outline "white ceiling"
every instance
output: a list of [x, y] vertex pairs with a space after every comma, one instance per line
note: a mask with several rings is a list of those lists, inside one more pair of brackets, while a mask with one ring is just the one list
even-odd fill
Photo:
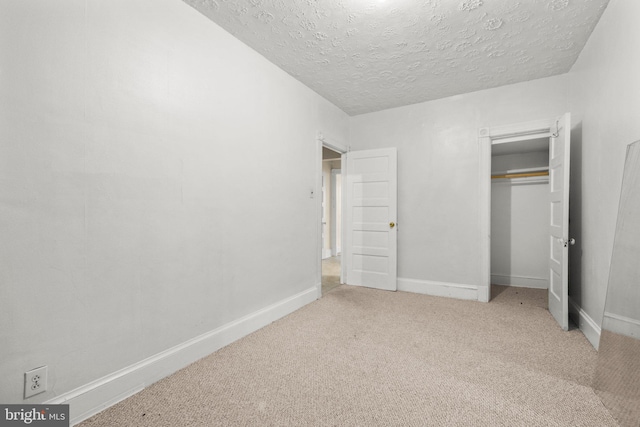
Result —
[[349, 114], [354, 115], [565, 73], [573, 65], [609, 0], [272, 0], [183, 0], [290, 74]]

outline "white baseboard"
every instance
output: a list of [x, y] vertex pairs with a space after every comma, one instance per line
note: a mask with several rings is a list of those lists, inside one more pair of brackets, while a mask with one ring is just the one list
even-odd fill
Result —
[[593, 319], [573, 300], [569, 297], [569, 311], [582, 332], [595, 349], [598, 350], [600, 338], [601, 329]]
[[607, 312], [604, 312], [603, 329], [632, 338], [640, 339], [640, 321], [627, 317]]
[[494, 284], [511, 286], [518, 287], [523, 287], [541, 289], [548, 289], [549, 282], [548, 278], [539, 278], [523, 276], [507, 275], [491, 274], [491, 283]]
[[410, 292], [423, 294], [469, 300], [478, 300], [478, 287], [473, 285], [458, 284], [454, 283], [430, 281], [402, 278], [398, 278], [397, 283], [397, 289], [400, 291]]
[[318, 298], [318, 287], [312, 287], [300, 293], [192, 339], [76, 389], [45, 402], [49, 404], [70, 404], [71, 425], [75, 425], [122, 400], [138, 392], [155, 382], [239, 339], [285, 316], [310, 303]]
[[327, 249], [323, 248], [322, 253], [322, 259], [326, 259], [331, 257], [332, 255], [331, 249]]

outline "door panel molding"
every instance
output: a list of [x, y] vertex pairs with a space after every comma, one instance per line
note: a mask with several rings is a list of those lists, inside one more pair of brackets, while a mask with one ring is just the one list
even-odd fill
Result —
[[343, 259], [346, 263], [346, 283], [353, 285], [388, 290], [397, 290], [397, 152], [395, 148], [378, 149], [349, 152], [343, 165], [343, 189], [345, 198], [343, 224], [344, 237], [343, 244]]
[[568, 330], [568, 288], [569, 212], [570, 133], [571, 120], [570, 114], [566, 113], [555, 121], [556, 129], [550, 140], [550, 147], [549, 151], [550, 161], [549, 167], [550, 173], [550, 207], [551, 211], [550, 226], [550, 234], [551, 250], [549, 264], [549, 273], [550, 279], [548, 300], [549, 310], [563, 330]]

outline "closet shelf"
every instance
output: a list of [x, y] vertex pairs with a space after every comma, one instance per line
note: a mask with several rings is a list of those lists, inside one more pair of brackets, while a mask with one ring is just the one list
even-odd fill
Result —
[[539, 172], [527, 172], [513, 173], [494, 175], [491, 176], [492, 179], [511, 179], [520, 178], [537, 177], [548, 176], [550, 172], [546, 171]]
[[494, 172], [491, 176], [492, 179], [514, 179], [519, 178], [540, 177], [549, 175], [549, 167], [538, 167], [536, 168], [518, 169], [510, 170], [499, 172]]

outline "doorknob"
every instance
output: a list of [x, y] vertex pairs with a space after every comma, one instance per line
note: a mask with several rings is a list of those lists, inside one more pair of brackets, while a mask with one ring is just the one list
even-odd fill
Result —
[[574, 238], [571, 238], [567, 239], [559, 239], [558, 238], [559, 242], [563, 243], [564, 248], [565, 247], [568, 247], [568, 245], [575, 245], [576, 242]]
[[390, 222], [389, 226], [391, 227], [389, 228], [394, 228], [396, 224], [394, 223], [396, 222]]

